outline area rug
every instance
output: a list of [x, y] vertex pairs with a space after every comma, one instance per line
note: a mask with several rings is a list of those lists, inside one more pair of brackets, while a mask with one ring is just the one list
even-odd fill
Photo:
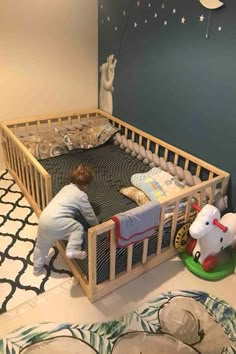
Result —
[[73, 323], [37, 323], [23, 327], [9, 334], [0, 340], [0, 354], [16, 354], [20, 353], [27, 354], [58, 354], [63, 353], [72, 354], [76, 353], [87, 354], [97, 353], [104, 354], [122, 354], [126, 353], [133, 354], [170, 354], [177, 353], [181, 354], [196, 353], [209, 354], [236, 353], [236, 312], [228, 303], [206, 293], [197, 291], [175, 291], [163, 294], [136, 309], [120, 318], [108, 322], [83, 324]]
[[56, 248], [51, 249], [47, 264], [42, 274], [37, 277], [33, 276], [33, 264], [32, 259], [37, 231], [38, 220], [36, 216], [10, 174], [5, 170], [0, 172], [0, 314], [5, 312], [52, 288], [63, 282], [68, 278], [72, 276], [71, 272], [69, 271]]

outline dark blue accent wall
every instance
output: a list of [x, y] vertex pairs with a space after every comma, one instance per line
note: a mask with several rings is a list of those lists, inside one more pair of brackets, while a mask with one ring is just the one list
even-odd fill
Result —
[[[99, 66], [103, 63], [108, 55], [114, 53], [118, 59], [114, 84], [113, 102], [114, 106], [113, 114], [145, 131], [187, 151], [231, 173], [231, 185], [229, 190], [230, 200], [230, 208], [236, 210], [236, 64], [236, 0], [225, 0], [222, 8], [215, 10], [207, 10], [196, 0], [168, 0], [164, 1], [154, 0], [144, 1], [129, 0], [99, 0]], [[199, 21], [201, 15], [205, 16], [203, 22]], [[181, 18], [185, 18], [185, 23], [181, 25]], [[208, 28], [208, 39], [205, 38]], [[167, 21], [166, 27], [163, 21]]]

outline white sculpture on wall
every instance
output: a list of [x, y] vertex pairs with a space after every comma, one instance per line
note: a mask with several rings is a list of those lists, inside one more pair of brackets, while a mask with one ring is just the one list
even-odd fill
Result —
[[110, 114], [114, 113], [113, 112], [113, 99], [112, 94], [114, 89], [113, 84], [113, 83], [115, 76], [115, 69], [117, 61], [117, 60], [118, 59], [114, 58], [114, 54], [112, 54], [107, 58], [107, 62], [103, 63], [100, 68], [101, 75], [100, 80], [99, 104], [99, 108]]

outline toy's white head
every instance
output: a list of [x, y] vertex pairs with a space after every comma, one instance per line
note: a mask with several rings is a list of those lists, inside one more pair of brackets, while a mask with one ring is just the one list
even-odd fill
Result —
[[198, 214], [195, 220], [191, 225], [189, 231], [191, 237], [195, 239], [199, 239], [203, 237], [214, 227], [213, 220], [216, 219], [220, 219], [220, 213], [218, 209], [212, 205], [208, 204], [201, 209], [201, 210]]

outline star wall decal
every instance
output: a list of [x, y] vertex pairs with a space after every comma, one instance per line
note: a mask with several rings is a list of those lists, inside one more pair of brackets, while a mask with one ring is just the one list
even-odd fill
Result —
[[[166, 27], [171, 23], [188, 26], [193, 22], [188, 16], [188, 20], [185, 16], [173, 16], [177, 13], [179, 15], [179, 11], [177, 6], [169, 9], [168, 13], [165, 13], [167, 9], [166, 1], [162, 0], [159, 4], [160, 8], [156, 10], [151, 0], [144, 1], [136, 0], [133, 4], [129, 9], [124, 7], [121, 11], [120, 16], [123, 17], [127, 17], [127, 22], [130, 17], [130, 12], [135, 11], [134, 13], [136, 17], [131, 24], [135, 30], [138, 26], [140, 30], [144, 29], [144, 24], [149, 24], [160, 23], [162, 29]], [[105, 14], [105, 10], [104, 1], [100, 0], [99, 7], [102, 15], [99, 21], [100, 25], [107, 26], [112, 25], [113, 29], [116, 33], [120, 33], [123, 25], [121, 27], [118, 23], [114, 23], [114, 19], [109, 12]], [[193, 20], [199, 22], [206, 23], [206, 38], [209, 38], [209, 34], [211, 18], [211, 13], [215, 10], [208, 9], [208, 15], [205, 13], [200, 14]], [[204, 1], [204, 4], [208, 6], [210, 1], [222, 1], [220, 0], [199, 0], [202, 5]], [[218, 32], [222, 31], [221, 23], [217, 23], [215, 26], [216, 31]], [[147, 12], [145, 16], [141, 8], [144, 4]], [[139, 18], [140, 10], [142, 15], [142, 19]], [[159, 26], [155, 28], [160, 28]]]

